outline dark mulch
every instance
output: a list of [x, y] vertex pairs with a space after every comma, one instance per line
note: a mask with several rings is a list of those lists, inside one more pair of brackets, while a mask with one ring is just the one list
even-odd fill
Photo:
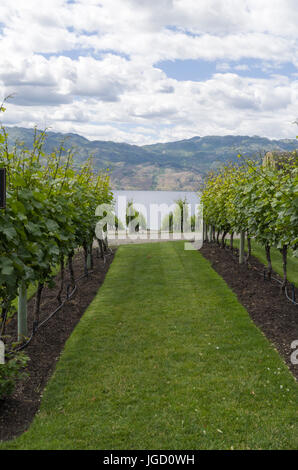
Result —
[[[262, 330], [265, 335], [273, 344], [285, 361], [287, 365], [295, 377], [298, 378], [298, 366], [291, 363], [290, 358], [292, 351], [291, 344], [294, 340], [298, 340], [298, 306], [291, 303], [280, 290], [279, 284], [274, 281], [264, 280], [263, 276], [257, 273], [257, 270], [263, 273], [264, 266], [261, 262], [252, 256], [249, 265], [239, 265], [238, 260], [238, 249], [233, 255], [229, 248], [222, 249], [214, 243], [205, 243], [200, 251], [204, 257], [210, 261], [212, 266], [222, 277], [237, 296], [241, 304], [245, 307], [255, 324]], [[274, 272], [274, 277], [280, 279], [279, 275]], [[297, 288], [296, 290], [296, 300], [298, 297]]]
[[[28, 378], [18, 384], [12, 396], [0, 402], [0, 440], [9, 440], [21, 434], [28, 428], [40, 406], [41, 394], [54, 369], [66, 341], [103, 282], [106, 274], [113, 259], [114, 253], [106, 257], [106, 263], [99, 257], [94, 249], [94, 267], [92, 273], [77, 282], [77, 290], [68, 302], [43, 326], [37, 332], [30, 343], [24, 351], [29, 356], [30, 360], [26, 370], [29, 374]], [[55, 279], [55, 287], [51, 289], [45, 288], [42, 294], [41, 310], [43, 314], [41, 319], [45, 318], [58, 307], [58, 303], [56, 297], [59, 290], [60, 273]], [[84, 260], [83, 253], [79, 252], [74, 259], [74, 270], [76, 280], [84, 273]], [[28, 303], [28, 318], [29, 332], [31, 330], [34, 302], [34, 296]], [[13, 318], [7, 327], [6, 334], [15, 335], [17, 327], [16, 318]], [[65, 286], [70, 282], [67, 270]]]

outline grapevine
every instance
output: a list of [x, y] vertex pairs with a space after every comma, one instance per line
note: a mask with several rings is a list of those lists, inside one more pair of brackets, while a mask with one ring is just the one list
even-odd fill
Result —
[[90, 158], [78, 170], [74, 161], [74, 153], [72, 149], [66, 150], [63, 145], [50, 154], [45, 154], [43, 149], [46, 133], [36, 131], [32, 150], [26, 149], [22, 143], [18, 143], [10, 150], [8, 143], [8, 134], [2, 126], [0, 136], [0, 167], [6, 168], [7, 180], [7, 188], [6, 209], [0, 211], [0, 288], [1, 310], [0, 333], [2, 338], [5, 334], [6, 319], [13, 313], [12, 302], [18, 294], [21, 285], [27, 287], [31, 283], [37, 283], [34, 324], [38, 326], [40, 301], [44, 285], [51, 282], [53, 269], [57, 264], [61, 266], [61, 286], [57, 299], [61, 304], [61, 294], [63, 287], [64, 260], [68, 261], [73, 283], [72, 257], [77, 249], [83, 248], [86, 256], [91, 255], [91, 248], [98, 219], [95, 215], [96, 207], [102, 203], [111, 203], [112, 194], [109, 184], [109, 176], [107, 172], [95, 174]]
[[[229, 233], [231, 237], [231, 245], [234, 233], [246, 232], [249, 250], [248, 258], [250, 254], [250, 239], [253, 238], [265, 248], [268, 265], [268, 275], [271, 276], [272, 270], [270, 251], [271, 247], [279, 249], [283, 257], [283, 278], [282, 289], [287, 283], [287, 254], [291, 249], [294, 256], [298, 256], [298, 153], [293, 151], [281, 165], [264, 165], [258, 161], [247, 160], [240, 164], [224, 166], [217, 171], [209, 174], [202, 189], [202, 200], [204, 207], [204, 217], [205, 225], [211, 227], [212, 240], [219, 241], [220, 233], [222, 237], [221, 245], [225, 246], [225, 236]], [[214, 236], [217, 230], [217, 238]]]

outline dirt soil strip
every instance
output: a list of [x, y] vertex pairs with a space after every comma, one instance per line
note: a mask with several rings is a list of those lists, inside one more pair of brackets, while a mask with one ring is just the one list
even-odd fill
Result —
[[[114, 257], [114, 253], [106, 257], [106, 262], [96, 256], [98, 251], [94, 250], [94, 265], [93, 272], [77, 282], [77, 290], [72, 297], [37, 333], [24, 351], [30, 359], [27, 369], [29, 376], [25, 381], [18, 383], [13, 395], [8, 399], [0, 401], [0, 440], [10, 440], [27, 430], [40, 406], [42, 392], [54, 370], [65, 343], [88, 306], [96, 294], [103, 281], [111, 263]], [[56, 298], [60, 285], [60, 274], [55, 277], [55, 288], [45, 288], [42, 294], [41, 312], [43, 312], [41, 321], [59, 306]], [[74, 258], [74, 270], [76, 279], [84, 273], [84, 254], [80, 252]], [[7, 326], [6, 334], [16, 335], [17, 327], [16, 318], [13, 318]], [[31, 329], [33, 318], [34, 296], [28, 303], [28, 324]], [[70, 283], [68, 269], [65, 274], [65, 286]]]
[[[228, 285], [236, 294], [241, 304], [245, 307], [253, 321], [257, 325], [278, 351], [293, 374], [296, 379], [298, 378], [298, 366], [291, 363], [290, 357], [292, 352], [291, 344], [294, 340], [298, 340], [298, 306], [291, 303], [280, 290], [279, 284], [273, 281], [265, 280], [256, 270], [263, 272], [264, 266], [259, 260], [254, 257], [251, 258], [249, 265], [239, 265], [238, 258], [238, 249], [232, 254], [229, 248], [222, 249], [213, 243], [204, 244], [200, 251], [204, 257], [210, 261], [213, 268], [225, 280]], [[279, 275], [274, 272], [273, 276], [280, 279]], [[296, 288], [296, 299], [298, 297]]]

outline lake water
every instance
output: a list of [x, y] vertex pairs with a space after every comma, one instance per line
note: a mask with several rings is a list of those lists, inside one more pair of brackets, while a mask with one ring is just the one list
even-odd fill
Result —
[[200, 201], [198, 193], [189, 191], [146, 191], [124, 190], [114, 190], [113, 192], [115, 203], [115, 210], [116, 214], [125, 226], [125, 216], [127, 203], [133, 200], [133, 207], [143, 214], [147, 222], [147, 228], [154, 230], [159, 230], [161, 227], [161, 222], [165, 216], [176, 207], [176, 201], [180, 199], [185, 200], [187, 205], [189, 215], [193, 215], [197, 212]]

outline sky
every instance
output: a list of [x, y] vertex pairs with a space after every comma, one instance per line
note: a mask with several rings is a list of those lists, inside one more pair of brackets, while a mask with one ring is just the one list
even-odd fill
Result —
[[14, 95], [6, 101], [6, 111], [1, 117], [2, 125], [9, 126], [48, 128], [53, 131], [78, 133], [91, 140], [106, 140], [141, 145], [187, 139], [195, 136], [216, 135], [257, 135], [273, 138], [295, 138], [298, 130], [294, 122], [298, 116], [298, 0], [42, 0], [0, 0], [0, 99]]

